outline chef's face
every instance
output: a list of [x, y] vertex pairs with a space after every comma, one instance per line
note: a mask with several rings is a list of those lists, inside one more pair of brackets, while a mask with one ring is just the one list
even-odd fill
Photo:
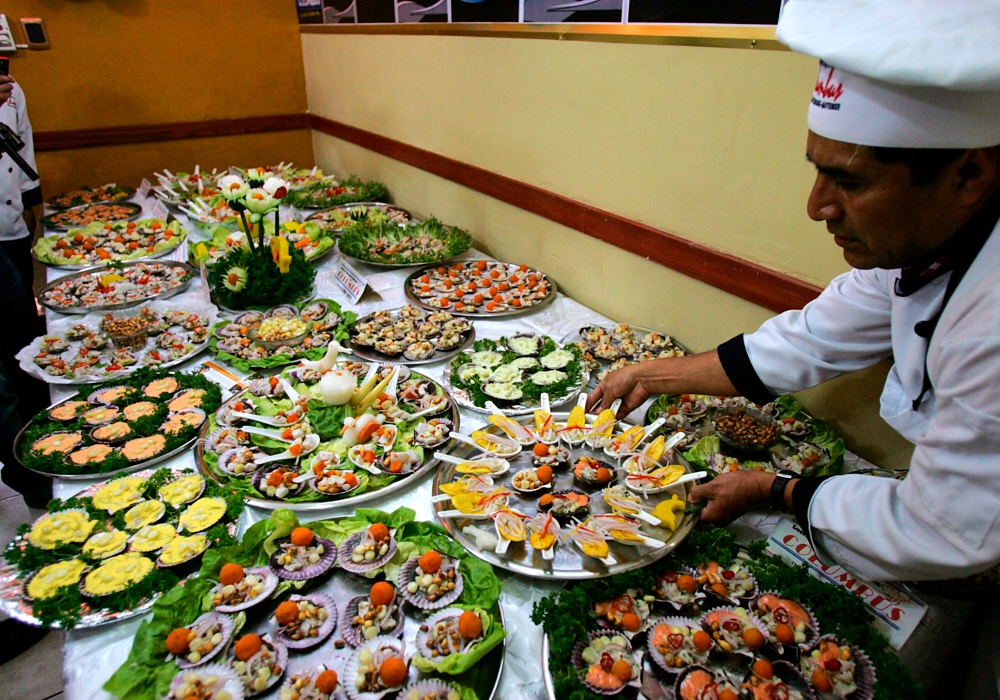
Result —
[[807, 159], [817, 167], [817, 175], [806, 209], [813, 220], [824, 221], [836, 244], [842, 248], [845, 260], [853, 267], [861, 269], [881, 268], [892, 269], [909, 266], [941, 244], [956, 231], [960, 223], [956, 216], [955, 192], [946, 176], [928, 184], [914, 184], [908, 167], [902, 163], [883, 163], [875, 158], [870, 148], [829, 139], [810, 132], [807, 141]]

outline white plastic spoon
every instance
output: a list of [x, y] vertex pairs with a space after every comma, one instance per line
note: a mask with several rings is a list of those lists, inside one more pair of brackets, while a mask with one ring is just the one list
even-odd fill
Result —
[[490, 435], [489, 440], [497, 444], [506, 446], [507, 448], [516, 447], [516, 451], [500, 452], [486, 448], [480, 445], [471, 437], [457, 432], [451, 432], [451, 438], [471, 446], [486, 454], [504, 459], [512, 459], [522, 452], [522, 447], [514, 441], [509, 441]]
[[263, 416], [256, 414], [236, 411], [232, 411], [230, 415], [256, 422], [277, 427], [287, 427], [295, 424], [302, 420], [302, 416], [298, 415], [297, 419], [291, 423], [281, 421], [271, 416]]
[[254, 460], [255, 464], [259, 465], [275, 461], [279, 461], [287, 459], [295, 459], [310, 453], [316, 449], [320, 442], [319, 436], [315, 434], [311, 434], [304, 437], [301, 443], [302, 451], [299, 455], [295, 455], [289, 450], [277, 454], [259, 458]]

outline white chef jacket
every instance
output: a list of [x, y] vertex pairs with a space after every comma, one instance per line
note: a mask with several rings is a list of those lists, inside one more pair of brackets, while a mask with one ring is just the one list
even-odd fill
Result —
[[[764, 323], [757, 332], [743, 336], [748, 358], [762, 383], [775, 394], [797, 391], [873, 364], [891, 354], [896, 358], [881, 396], [881, 417], [916, 446], [908, 475], [904, 481], [860, 475], [841, 475], [824, 481], [815, 492], [808, 511], [810, 534], [816, 549], [867, 580], [923, 580], [960, 578], [989, 569], [1000, 560], [1000, 235], [998, 224], [954, 293], [938, 323], [930, 345], [913, 331], [916, 323], [932, 318], [940, 308], [951, 272], [941, 276], [906, 298], [895, 295], [894, 286], [900, 270], [853, 270], [836, 278], [822, 294], [800, 311], [788, 311]], [[933, 386], [916, 412], [911, 405], [922, 389], [926, 349], [927, 371]]]
[[[0, 152], [0, 210], [0, 240], [15, 240], [30, 235], [27, 226], [23, 219], [22, 193], [39, 187], [38, 181], [31, 181], [6, 153]], [[15, 83], [10, 98], [0, 106], [0, 120], [12, 129], [25, 142], [18, 154], [37, 172], [34, 155], [32, 131], [26, 108], [25, 96], [19, 84]]]

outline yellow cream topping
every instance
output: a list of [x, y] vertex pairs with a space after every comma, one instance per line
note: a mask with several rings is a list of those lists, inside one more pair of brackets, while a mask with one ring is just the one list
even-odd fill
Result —
[[43, 517], [36, 522], [28, 535], [28, 539], [31, 544], [42, 549], [50, 550], [61, 544], [70, 543], [80, 543], [86, 541], [97, 522], [90, 519], [85, 512], [77, 510], [69, 510], [51, 514]]
[[203, 535], [193, 535], [188, 537], [176, 537], [167, 544], [163, 549], [160, 555], [160, 562], [166, 565], [173, 565], [188, 561], [207, 549], [209, 545], [208, 539]]
[[159, 489], [158, 494], [161, 499], [168, 504], [175, 507], [193, 500], [200, 494], [204, 481], [202, 476], [197, 474], [192, 474], [175, 480], [166, 484]]
[[55, 595], [60, 588], [78, 584], [87, 565], [82, 561], [74, 559], [55, 563], [44, 567], [32, 578], [27, 587], [27, 592], [30, 597], [37, 600], [49, 598]]
[[143, 552], [149, 552], [160, 549], [170, 542], [176, 534], [176, 530], [173, 525], [166, 523], [157, 525], [147, 525], [143, 527], [133, 536], [131, 546], [134, 551]]
[[151, 560], [140, 554], [128, 553], [109, 558], [99, 567], [93, 570], [86, 576], [83, 587], [87, 593], [94, 595], [104, 595], [124, 590], [145, 578], [152, 571], [154, 564]]
[[145, 479], [138, 477], [127, 477], [112, 481], [97, 491], [93, 498], [93, 504], [95, 508], [116, 512], [142, 500], [141, 492]]
[[83, 546], [83, 553], [95, 559], [102, 559], [117, 553], [123, 549], [128, 537], [123, 531], [114, 530], [107, 532], [103, 532], [92, 535]]
[[126, 529], [137, 530], [158, 520], [165, 514], [166, 505], [160, 501], [154, 500], [140, 502], [133, 506], [124, 515]]
[[189, 532], [200, 532], [209, 528], [221, 519], [226, 511], [226, 503], [223, 499], [206, 497], [196, 501], [183, 512], [179, 519], [179, 525]]

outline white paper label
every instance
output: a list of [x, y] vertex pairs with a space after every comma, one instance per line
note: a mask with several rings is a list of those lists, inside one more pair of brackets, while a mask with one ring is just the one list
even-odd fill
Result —
[[841, 586], [862, 599], [874, 616], [876, 627], [886, 635], [895, 649], [901, 649], [927, 611], [927, 605], [906, 588], [891, 582], [871, 583], [863, 580], [836, 564], [826, 565], [820, 562], [804, 532], [795, 521], [783, 516], [775, 527], [770, 536], [767, 549], [771, 553], [779, 556], [793, 566], [806, 565], [813, 576], [828, 583]]
[[341, 260], [335, 275], [335, 279], [338, 285], [348, 296], [352, 301], [356, 305], [363, 295], [367, 285], [366, 279], [359, 273], [345, 260]]
[[157, 201], [152, 209], [152, 217], [166, 221], [170, 213], [166, 204], [162, 201]]
[[152, 186], [150, 181], [144, 177], [138, 189], [138, 195], [141, 199], [147, 197], [149, 193]]

